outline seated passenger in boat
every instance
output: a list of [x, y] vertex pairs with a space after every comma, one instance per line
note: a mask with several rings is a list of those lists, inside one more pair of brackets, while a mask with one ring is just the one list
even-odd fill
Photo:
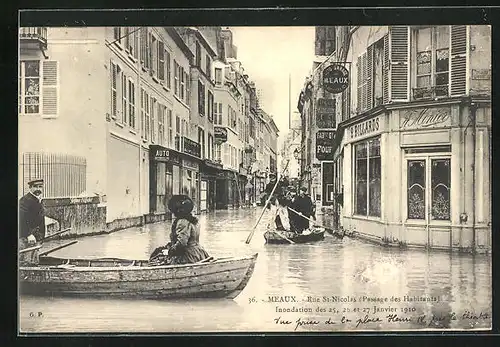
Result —
[[289, 214], [286, 206], [288, 206], [291, 202], [287, 193], [288, 181], [284, 176], [277, 182], [275, 174], [270, 174], [270, 181], [267, 185], [265, 191], [268, 197], [273, 191], [268, 208], [275, 207], [274, 211], [275, 217], [275, 226], [277, 230], [281, 231], [290, 230]]
[[199, 223], [197, 218], [191, 214], [194, 207], [193, 201], [187, 195], [174, 195], [168, 203], [168, 208], [173, 214], [175, 218], [172, 224], [170, 237], [170, 241], [166, 246], [157, 248], [150, 257], [150, 261], [156, 265], [173, 264], [182, 264], [195, 263], [205, 259], [209, 258], [209, 255], [199, 243], [200, 229]]

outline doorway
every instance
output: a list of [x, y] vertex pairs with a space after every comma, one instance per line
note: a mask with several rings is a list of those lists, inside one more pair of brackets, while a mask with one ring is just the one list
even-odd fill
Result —
[[404, 194], [403, 202], [405, 211], [404, 216], [407, 242], [431, 246], [440, 246], [447, 247], [451, 245], [451, 156], [447, 153], [423, 154], [419, 153], [406, 153], [403, 178], [406, 178], [406, 189], [403, 190]]

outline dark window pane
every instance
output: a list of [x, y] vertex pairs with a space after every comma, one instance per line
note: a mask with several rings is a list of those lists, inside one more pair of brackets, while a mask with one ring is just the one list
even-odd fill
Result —
[[25, 77], [38, 77], [40, 76], [40, 72], [39, 69], [40, 65], [39, 61], [26, 61], [25, 64]]
[[356, 176], [356, 194], [355, 213], [361, 215], [367, 215], [367, 143], [364, 143], [356, 145], [355, 150]]
[[425, 161], [421, 160], [417, 160], [413, 161], [408, 161], [408, 188], [407, 199], [408, 219], [425, 219]]
[[379, 217], [381, 216], [381, 160], [380, 156], [378, 157], [370, 158], [369, 167], [369, 215]]
[[431, 173], [432, 195], [432, 218], [436, 220], [450, 220], [450, 159], [437, 159], [432, 161]]
[[449, 50], [447, 49], [436, 50], [436, 72], [441, 72], [448, 71], [449, 69]]
[[437, 86], [442, 85], [448, 85], [449, 80], [448, 73], [438, 73], [440, 74], [436, 74], [436, 84]]

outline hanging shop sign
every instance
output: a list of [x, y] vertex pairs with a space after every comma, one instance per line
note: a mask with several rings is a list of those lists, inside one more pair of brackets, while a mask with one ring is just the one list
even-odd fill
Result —
[[402, 130], [417, 129], [423, 129], [441, 127], [447, 127], [451, 126], [451, 108], [447, 107], [445, 108], [425, 108], [413, 109], [405, 111], [400, 111], [400, 127]]
[[319, 160], [333, 160], [334, 158], [333, 144], [335, 136], [335, 131], [331, 130], [325, 131], [326, 130], [321, 130], [316, 132], [316, 158]]
[[323, 86], [325, 90], [331, 93], [336, 94], [341, 93], [346, 90], [349, 85], [349, 72], [342, 64], [335, 63], [326, 67], [323, 72]]
[[335, 118], [336, 100], [334, 99], [329, 99], [321, 98], [317, 100], [316, 107], [316, 124], [318, 128], [335, 128], [336, 126]]
[[200, 144], [186, 137], [183, 137], [183, 152], [185, 153], [199, 158], [201, 155], [201, 148]]
[[228, 133], [226, 128], [222, 127], [215, 126], [214, 129], [214, 137], [216, 144], [219, 144], [227, 142], [227, 139]]

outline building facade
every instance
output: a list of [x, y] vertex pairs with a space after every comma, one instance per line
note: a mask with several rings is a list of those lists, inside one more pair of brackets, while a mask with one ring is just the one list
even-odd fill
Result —
[[[216, 209], [217, 198], [232, 197], [221, 207], [240, 206], [245, 196], [247, 177], [255, 161], [250, 152], [250, 92], [255, 91], [243, 69], [223, 58], [224, 72], [219, 76], [213, 63], [226, 48], [235, 56], [235, 46], [217, 42], [213, 48], [211, 38], [225, 38], [220, 28], [213, 27], [207, 36], [195, 28], [151, 27], [95, 27], [91, 28], [20, 28], [19, 105], [19, 195], [25, 194], [29, 179], [40, 177], [46, 179], [45, 196], [49, 198], [85, 196], [98, 197], [100, 209], [104, 209], [106, 223], [124, 227], [170, 218], [166, 204], [173, 194], [187, 194], [194, 200], [196, 213]], [[229, 142], [218, 151], [215, 145], [221, 126], [230, 133]], [[223, 108], [214, 108], [216, 84], [222, 85]]]
[[199, 194], [200, 204], [200, 211], [215, 210], [216, 182], [216, 178], [219, 172], [222, 168], [219, 163], [214, 162], [214, 95], [215, 81], [213, 64], [214, 60], [217, 56], [217, 51], [201, 31], [196, 28], [186, 28], [180, 27], [176, 28], [192, 52], [194, 52], [194, 59], [191, 69], [191, 91], [193, 95], [191, 98], [191, 109], [190, 126], [194, 141], [200, 144], [200, 160], [198, 167], [200, 178]]
[[441, 26], [337, 27], [337, 50], [333, 55], [336, 62], [351, 62], [350, 85], [344, 93], [335, 96], [338, 122], [333, 147], [337, 181], [333, 182], [338, 190], [340, 224], [348, 231], [384, 244], [487, 252], [491, 250], [491, 48], [491, 28], [487, 26]]

